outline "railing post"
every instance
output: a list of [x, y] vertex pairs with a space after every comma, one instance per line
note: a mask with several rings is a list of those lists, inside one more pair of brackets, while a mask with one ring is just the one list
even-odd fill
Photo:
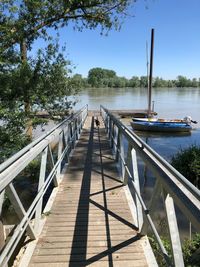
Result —
[[[129, 171], [132, 163], [131, 157], [132, 158], [131, 154], [132, 148], [131, 143], [130, 145], [130, 141], [128, 145], [127, 157], [125, 163], [126, 161], [126, 166], [128, 167]], [[128, 182], [129, 176], [127, 172], [125, 171], [124, 179], [123, 183], [126, 185]]]
[[4, 198], [5, 192], [5, 191], [4, 189], [0, 195], [0, 252], [3, 247], [5, 243], [5, 232], [3, 223], [2, 218], [2, 211]]
[[[140, 184], [138, 172], [137, 158], [135, 149], [132, 149], [131, 151], [132, 165], [133, 175], [135, 187], [138, 193], [140, 194]], [[135, 194], [135, 198], [137, 213], [137, 219], [138, 223], [137, 226], [139, 230], [139, 232], [141, 231], [143, 224], [143, 213], [142, 206], [138, 198], [137, 194]]]
[[[48, 147], [46, 147], [42, 152], [41, 162], [40, 169], [40, 173], [38, 187], [38, 193], [39, 191], [43, 185], [45, 181], [46, 168], [47, 164], [47, 159]], [[42, 210], [43, 198], [41, 198], [38, 203], [37, 206], [35, 216], [35, 221], [34, 228], [37, 234], [38, 234], [40, 230], [40, 226], [41, 216]]]
[[74, 128], [75, 134], [74, 132], [75, 136], [75, 141], [78, 140], [79, 137], [78, 132], [78, 125], [77, 120], [78, 120], [76, 117], [74, 124], [75, 122], [75, 128], [74, 126], [75, 130]]
[[115, 124], [114, 131], [114, 143], [113, 141], [114, 145], [113, 151], [114, 155], [115, 159], [116, 159], [117, 149], [117, 144], [118, 132], [118, 128]]
[[115, 159], [117, 163], [119, 159], [120, 144], [120, 130], [118, 126], [117, 130], [118, 128], [117, 133], [117, 137], [116, 137], [117, 139], [116, 144], [117, 142], [116, 149]]
[[114, 137], [114, 123], [111, 119], [110, 128], [110, 148], [113, 149], [114, 139], [113, 141]]
[[123, 142], [123, 135], [120, 130], [119, 136], [120, 142], [119, 141], [120, 149], [120, 155], [121, 153], [120, 161], [120, 165], [122, 180], [122, 182], [124, 182], [125, 176], [125, 167], [123, 163], [123, 159], [125, 161], [124, 145]]
[[[49, 144], [48, 149], [49, 149], [48, 158], [50, 162], [52, 169], [54, 166], [54, 161], [51, 149], [51, 148]], [[57, 177], [55, 173], [53, 180], [55, 188], [56, 187], [57, 187], [59, 182]]]
[[[153, 218], [154, 212], [155, 212], [158, 201], [158, 198], [161, 194], [161, 185], [158, 178], [157, 180], [156, 178], [156, 182], [155, 184], [151, 195], [151, 199], [150, 199], [148, 208], [149, 212], [149, 213]], [[141, 234], [146, 235], [148, 232], [148, 224], [146, 220], [146, 217], [144, 217], [144, 222], [141, 230]]]
[[[59, 136], [58, 152], [58, 157], [57, 158], [59, 159], [62, 153], [63, 145], [63, 131], [62, 131]], [[61, 163], [62, 163], [61, 161], [57, 168], [57, 177], [59, 181], [60, 179], [61, 167]]]
[[111, 118], [109, 115], [108, 129], [108, 136], [110, 147], [111, 145], [112, 131], [111, 127], [112, 123], [112, 122]]
[[184, 264], [182, 251], [179, 233], [176, 216], [173, 198], [168, 194], [165, 193], [163, 189], [163, 195], [165, 202], [165, 206], [167, 217], [168, 224], [170, 236], [170, 238], [172, 249], [173, 257], [174, 261], [174, 265], [179, 267], [183, 267], [185, 266]]

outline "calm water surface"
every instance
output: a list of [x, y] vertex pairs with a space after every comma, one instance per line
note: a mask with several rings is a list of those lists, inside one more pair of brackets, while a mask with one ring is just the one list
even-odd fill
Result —
[[[160, 118], [168, 118], [170, 119], [177, 118], [181, 119], [188, 115], [192, 117], [192, 119], [198, 121], [199, 123], [194, 125], [194, 130], [192, 130], [191, 134], [157, 134], [136, 132], [140, 136], [152, 147], [164, 157], [169, 160], [180, 148], [184, 148], [192, 144], [200, 144], [200, 88], [155, 88], [152, 93], [152, 101], [154, 101], [154, 108]], [[88, 104], [90, 110], [98, 110], [101, 104], [110, 109], [143, 109], [147, 108], [147, 90], [142, 88], [96, 88], [98, 89], [91, 88], [80, 92], [79, 101], [75, 107], [77, 109], [81, 108], [83, 105]], [[130, 126], [130, 120], [126, 119], [124, 123]]]

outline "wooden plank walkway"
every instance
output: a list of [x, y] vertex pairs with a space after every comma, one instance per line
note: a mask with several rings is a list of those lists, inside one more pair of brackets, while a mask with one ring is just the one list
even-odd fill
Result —
[[112, 158], [102, 121], [99, 129], [94, 127], [94, 117], [88, 117], [85, 124], [81, 137], [72, 156], [66, 173], [61, 183], [49, 216], [47, 218], [46, 222], [31, 259], [29, 266], [33, 267], [96, 266], [110, 267], [115, 266], [137, 267], [142, 266], [148, 266], [142, 246], [143, 241], [139, 239], [127, 201], [123, 185], [119, 180], [118, 173], [114, 162]]

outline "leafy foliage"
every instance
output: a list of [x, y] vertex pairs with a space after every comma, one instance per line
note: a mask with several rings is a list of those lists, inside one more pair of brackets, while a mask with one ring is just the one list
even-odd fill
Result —
[[[200, 255], [199, 251], [200, 247], [200, 234], [198, 233], [196, 233], [191, 240], [187, 238], [184, 239], [182, 245], [182, 249], [184, 261], [186, 267], [198, 267], [199, 265]], [[154, 236], [149, 236], [149, 239], [154, 252], [156, 258], [159, 265], [159, 267], [165, 267], [166, 265], [159, 247]], [[168, 238], [162, 236], [161, 239], [166, 250], [170, 258], [172, 259], [172, 252], [170, 242]]]
[[98, 68], [92, 68], [94, 69], [90, 69], [88, 75], [88, 83], [93, 87], [102, 87], [104, 85], [106, 80], [110, 80], [116, 77], [116, 73], [114, 71], [106, 69]]
[[179, 171], [191, 182], [196, 186], [199, 188], [200, 186], [200, 147], [193, 145], [186, 149], [182, 150], [172, 157], [172, 165]]
[[105, 29], [109, 30], [112, 27], [119, 29], [120, 23], [127, 14], [126, 11], [128, 6], [136, 1], [126, 0], [110, 0], [106, 1], [96, 0], [77, 1], [77, 0], [64, 1], [56, 0], [51, 1], [47, 0], [42, 1], [38, 0], [2, 0], [0, 7], [0, 99], [1, 142], [2, 146], [0, 153], [1, 161], [19, 149], [29, 140], [24, 134], [26, 130], [30, 138], [32, 126], [36, 125], [40, 121], [35, 117], [36, 111], [46, 109], [53, 116], [57, 115], [64, 116], [70, 107], [74, 104], [74, 100], [69, 101], [68, 96], [77, 93], [77, 87], [84, 84], [78, 77], [69, 78], [70, 68], [69, 69], [70, 62], [66, 60], [59, 51], [57, 44], [49, 44], [45, 51], [39, 50], [37, 56], [33, 58], [28, 57], [28, 53], [32, 48], [36, 39], [43, 38], [47, 41], [52, 41], [52, 37], [48, 33], [49, 28], [57, 29], [67, 26], [69, 22], [73, 23], [75, 29], [82, 30], [85, 28], [93, 29], [100, 25], [103, 31]]
[[[159, 264], [159, 267], [165, 267], [167, 266], [165, 261], [163, 257], [163, 255], [157, 242], [154, 236], [150, 236], [148, 237], [156, 259], [158, 264]], [[170, 243], [168, 238], [162, 236], [161, 239], [164, 246], [171, 260], [172, 260], [172, 251]]]
[[26, 145], [30, 141], [28, 137], [29, 136], [23, 135], [25, 124], [26, 119], [23, 113], [15, 109], [11, 108], [10, 109], [3, 106], [1, 106], [0, 109], [0, 117], [1, 121], [0, 130], [0, 163], [1, 163], [7, 158], [19, 150]]
[[47, 29], [51, 27], [57, 30], [58, 28], [67, 26], [70, 20], [74, 23], [74, 27], [79, 30], [86, 28], [95, 29], [99, 24], [104, 29], [110, 29], [111, 27], [120, 28], [120, 22], [127, 14], [127, 7], [136, 1], [128, 0], [110, 0], [106, 1], [98, 0], [86, 0], [82, 1], [72, 0], [68, 1], [52, 0], [54, 1], [46, 0], [42, 1], [38, 0], [3, 0], [0, 9], [0, 37], [3, 41], [0, 48], [3, 50], [17, 43], [21, 43], [24, 38], [30, 50], [30, 48], [35, 39], [41, 37], [48, 38]]
[[[64, 58], [63, 54], [59, 50], [57, 43], [50, 43], [45, 50], [39, 50], [35, 58], [28, 57], [25, 63], [21, 65], [20, 61], [14, 64], [9, 62], [10, 60], [2, 62], [0, 65], [0, 115], [1, 125], [0, 130], [1, 136], [0, 140], [1, 146], [0, 156], [1, 162], [10, 155], [20, 149], [30, 141], [29, 137], [25, 135], [27, 126], [31, 119], [31, 125], [34, 127], [41, 123], [41, 119], [37, 118], [37, 112], [43, 110], [47, 110], [52, 117], [58, 115], [62, 117], [66, 115], [74, 103], [73, 99], [69, 101], [68, 96], [77, 94], [77, 87], [70, 83], [69, 74], [71, 73], [70, 62]], [[29, 111], [25, 110], [25, 103], [29, 102]]]
[[199, 253], [200, 247], [200, 234], [198, 233], [196, 233], [192, 240], [188, 239], [185, 239], [184, 241], [183, 248], [183, 252], [185, 264], [188, 267], [197, 267], [199, 266], [200, 258], [200, 251]]

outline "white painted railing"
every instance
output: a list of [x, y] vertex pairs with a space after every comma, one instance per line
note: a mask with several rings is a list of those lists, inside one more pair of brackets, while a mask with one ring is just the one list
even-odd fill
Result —
[[[167, 266], [172, 266], [183, 267], [184, 265], [180, 238], [175, 207], [176, 205], [196, 230], [196, 232], [200, 232], [200, 191], [166, 161], [150, 147], [144, 142], [132, 131], [124, 125], [108, 110], [101, 105], [101, 114], [103, 118], [110, 143], [116, 160], [121, 167], [122, 181], [123, 179], [124, 184], [129, 184], [132, 188], [134, 192], [132, 193], [135, 205], [133, 208], [137, 221], [138, 230], [142, 234], [147, 234], [150, 227], [159, 245], [161, 251], [166, 262]], [[173, 254], [173, 260], [170, 259], [159, 235], [156, 227], [156, 223], [152, 219], [157, 210], [155, 209], [157, 200], [162, 194], [166, 215], [166, 219], [170, 237], [171, 247]], [[140, 185], [138, 169], [138, 155], [154, 175], [156, 180], [152, 193], [151, 199], [147, 207], [140, 193]], [[128, 149], [124, 147], [128, 142]]]
[[[41, 224], [43, 197], [52, 181], [54, 182], [54, 186], [58, 186], [60, 181], [61, 167], [62, 162], [67, 163], [70, 153], [73, 149], [76, 141], [79, 138], [83, 125], [88, 113], [88, 107], [86, 106], [70, 116], [47, 133], [36, 140], [20, 151], [4, 163], [0, 165], [0, 219], [1, 217], [2, 208], [5, 196], [6, 195], [13, 206], [20, 222], [15, 227], [13, 233], [9, 239], [5, 240], [5, 244], [0, 240], [1, 247], [0, 260], [0, 266], [6, 266], [9, 260], [16, 248], [23, 235], [26, 233], [33, 241], [37, 236], [41, 229]], [[40, 171], [37, 194], [26, 212], [13, 184], [17, 176], [36, 158], [40, 158]], [[52, 144], [58, 147], [56, 158], [55, 162], [52, 151]], [[51, 166], [48, 176], [46, 174], [47, 164]], [[2, 234], [3, 229], [1, 219], [0, 222], [0, 234]]]

